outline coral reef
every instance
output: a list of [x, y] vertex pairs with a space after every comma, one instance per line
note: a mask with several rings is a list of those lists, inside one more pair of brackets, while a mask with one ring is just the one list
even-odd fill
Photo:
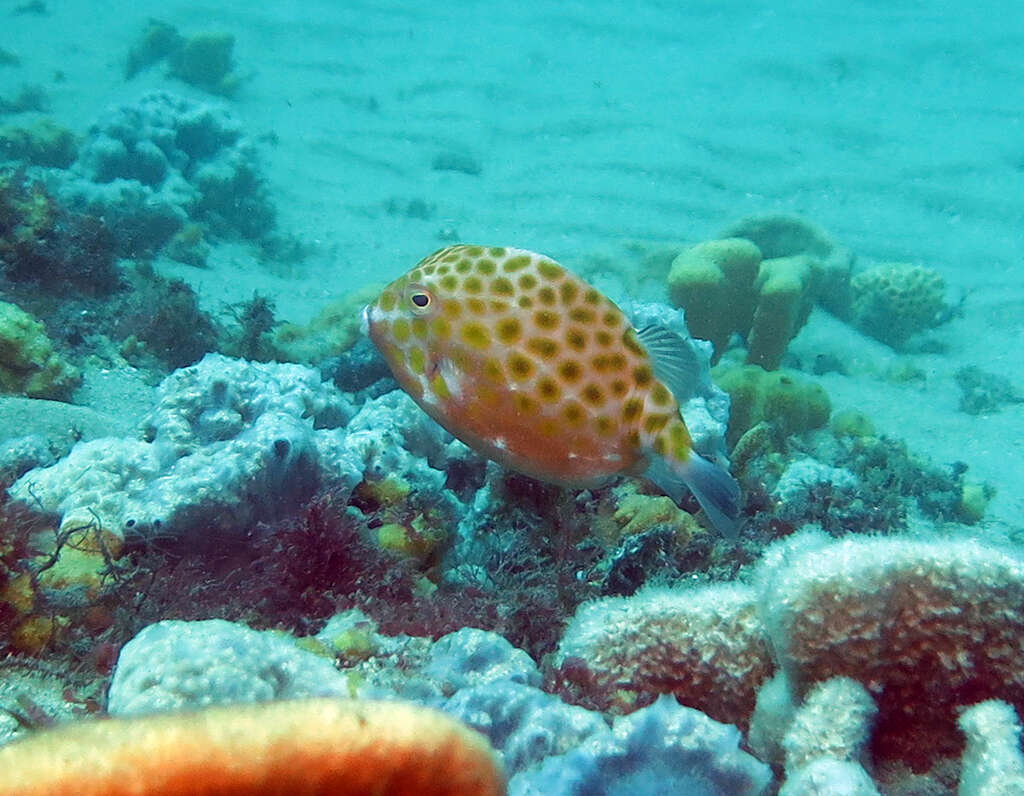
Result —
[[973, 541], [850, 537], [838, 542], [819, 532], [802, 532], [768, 548], [757, 568], [754, 587], [730, 584], [642, 591], [633, 596], [583, 603], [562, 639], [557, 660], [576, 700], [628, 710], [656, 694], [673, 693], [683, 704], [703, 710], [716, 719], [747, 727], [755, 704], [754, 695], [778, 663], [786, 679], [768, 681], [758, 699], [755, 745], [775, 761], [784, 746], [793, 760], [794, 739], [784, 743], [779, 737], [790, 724], [788, 704], [808, 698], [817, 683], [842, 676], [861, 684], [877, 702], [878, 718], [869, 746], [874, 761], [900, 761], [921, 772], [940, 758], [957, 754], [962, 743], [956, 728], [956, 708], [987, 698], [1003, 699], [1014, 705], [1024, 704], [1024, 694], [1018, 674], [1023, 662], [1018, 640], [1023, 627], [1024, 564], [1007, 552]]
[[47, 118], [42, 118], [28, 126], [11, 125], [0, 128], [0, 159], [21, 161], [28, 165], [58, 168], [68, 168], [77, 156], [78, 141], [72, 132]]
[[0, 790], [9, 793], [46, 793], [55, 796], [172, 796], [186, 791], [196, 794], [242, 793], [257, 794], [293, 793], [314, 796], [344, 796], [376, 792], [402, 796], [498, 796], [504, 792], [504, 776], [489, 744], [479, 735], [436, 711], [401, 703], [320, 699], [279, 702], [267, 705], [218, 707], [179, 715], [73, 723], [0, 749]]
[[[979, 522], [994, 491], [988, 485], [966, 480], [967, 466], [956, 462], [939, 466], [910, 452], [904, 443], [888, 438], [858, 433], [817, 433], [804, 438], [779, 439], [768, 424], [760, 423], [743, 436], [733, 450], [734, 467], [749, 490], [756, 494], [749, 499], [765, 509], [748, 520], [749, 531], [759, 530], [771, 537], [785, 535], [811, 522], [835, 537], [855, 533], [891, 533], [907, 528], [909, 517], [922, 516], [938, 522]], [[859, 421], [854, 428], [865, 431]]]
[[777, 213], [752, 215], [734, 222], [719, 233], [722, 238], [743, 238], [755, 243], [765, 260], [796, 257], [809, 257], [816, 263], [817, 303], [841, 319], [848, 319], [850, 308], [850, 275], [854, 262], [854, 254], [849, 248], [836, 243], [823, 228], [797, 215]]
[[314, 425], [338, 425], [351, 415], [352, 409], [336, 389], [320, 382], [318, 373], [295, 365], [247, 363], [210, 354], [195, 366], [172, 373], [158, 388], [158, 403], [143, 426], [144, 439], [101, 439], [77, 444], [70, 454], [52, 467], [28, 472], [12, 488], [12, 495], [42, 510], [62, 514], [62, 527], [96, 523], [118, 534], [180, 534], [215, 524], [223, 531], [240, 531], [260, 519], [270, 519], [302, 504], [319, 485], [329, 483], [348, 493], [362, 476], [342, 445], [342, 437]]
[[134, 257], [144, 256], [161, 248], [190, 221], [203, 224], [215, 235], [263, 242], [274, 232], [276, 215], [264, 183], [254, 146], [242, 132], [240, 125], [223, 109], [157, 91], [146, 94], [137, 103], [113, 109], [91, 127], [71, 171], [78, 178], [65, 180], [58, 186], [61, 198], [77, 209], [105, 219], [117, 241], [119, 254]]
[[747, 362], [771, 370], [779, 367], [789, 342], [805, 324], [820, 291], [818, 284], [819, 263], [805, 255], [762, 260], [754, 286], [758, 296], [752, 322], [747, 338]]
[[820, 792], [824, 771], [828, 771], [829, 793], [876, 793], [873, 783], [863, 767], [876, 706], [862, 684], [848, 678], [838, 677], [816, 684], [808, 693], [803, 703], [796, 712], [782, 740], [785, 757], [786, 782], [783, 790], [790, 794]]
[[957, 752], [960, 742], [955, 726], [955, 708], [985, 698], [998, 698], [1024, 705], [1024, 691], [1018, 674], [1024, 664], [1018, 640], [1024, 628], [1024, 564], [1010, 554], [974, 541], [850, 538], [830, 543], [820, 535], [802, 533], [766, 550], [758, 575], [765, 624], [776, 656], [798, 695], [806, 693], [817, 682], [841, 675], [861, 682], [878, 701], [879, 717], [871, 748], [876, 757], [902, 759], [920, 771], [938, 756]]
[[[784, 246], [771, 235], [782, 234], [775, 230], [768, 236], [762, 224], [745, 225], [741, 223], [725, 238], [702, 243], [679, 254], [673, 262], [668, 278], [669, 296], [673, 303], [684, 308], [694, 336], [712, 340], [717, 358], [724, 352], [733, 333], [741, 334], [747, 341], [747, 362], [771, 370], [779, 368], [788, 343], [805, 323], [815, 302], [823, 292], [825, 267], [816, 255], [825, 249], [804, 239], [802, 251], [789, 239]], [[762, 238], [771, 253], [766, 255], [751, 238]], [[766, 222], [768, 230], [777, 221], [790, 231], [790, 221], [773, 219]]]
[[757, 299], [754, 287], [762, 257], [760, 250], [750, 241], [737, 238], [728, 238], [701, 243], [681, 253], [673, 260], [668, 278], [668, 292], [672, 303], [685, 309], [688, 326], [695, 337], [713, 342], [716, 362], [727, 347], [733, 332], [745, 333], [750, 330]]
[[227, 308], [235, 321], [235, 327], [227, 330], [220, 347], [221, 353], [253, 361], [281, 360], [278, 350], [270, 339], [270, 333], [278, 324], [275, 318], [275, 305], [269, 298], [254, 292], [251, 300], [240, 302]]
[[564, 755], [590, 738], [608, 732], [608, 726], [602, 714], [566, 704], [538, 688], [508, 681], [495, 681], [460, 690], [445, 702], [444, 711], [486, 735], [500, 753], [507, 770], [514, 775], [525, 771], [523, 778], [527, 780], [531, 774], [528, 770], [550, 757]]
[[47, 466], [54, 463], [55, 457], [45, 436], [39, 433], [34, 433], [19, 437], [7, 437], [0, 445], [0, 484], [6, 488], [26, 472], [36, 467]]
[[281, 634], [257, 631], [222, 620], [213, 619], [199, 622], [163, 621], [148, 626], [122, 647], [108, 694], [107, 711], [118, 716], [182, 710], [216, 704], [254, 702], [322, 696], [344, 696], [348, 694], [347, 682], [331, 661], [299, 648], [293, 640]]
[[[768, 782], [769, 770], [736, 747], [740, 734], [668, 699], [609, 725], [601, 714], [566, 704], [540, 689], [541, 675], [532, 659], [496, 634], [465, 628], [431, 643], [425, 639], [381, 636], [367, 616], [352, 610], [332, 618], [315, 638], [297, 640], [275, 633], [260, 633], [221, 621], [163, 622], [147, 627], [122, 649], [110, 693], [110, 712], [118, 714], [277, 698], [286, 695], [333, 694], [342, 689], [365, 698], [408, 699], [440, 710], [489, 737], [511, 777], [510, 793], [576, 793], [596, 779], [621, 784], [632, 781], [712, 782], [732, 793], [757, 793]], [[330, 661], [300, 648], [338, 655], [344, 671], [336, 672]]]
[[21, 393], [29, 397], [69, 400], [72, 392], [81, 382], [80, 372], [57, 354], [41, 323], [15, 305], [7, 302], [0, 302], [0, 392]]
[[957, 369], [954, 375], [954, 379], [961, 392], [958, 408], [968, 414], [977, 415], [997, 411], [1006, 405], [1024, 403], [1024, 392], [1014, 386], [1012, 382], [1003, 375], [988, 373], [974, 366], [966, 366]]
[[740, 736], [736, 728], [717, 723], [698, 711], [683, 707], [665, 696], [653, 704], [628, 716], [616, 718], [610, 731], [596, 733], [575, 749], [563, 755], [551, 756], [535, 769], [518, 774], [509, 783], [509, 793], [513, 796], [538, 796], [556, 793], [627, 793], [648, 796], [668, 792], [708, 796], [726, 793], [741, 796], [755, 796], [765, 789], [771, 778], [768, 768], [738, 748]]
[[649, 588], [627, 598], [608, 598], [581, 605], [559, 644], [558, 661], [564, 676], [581, 688], [587, 699], [603, 709], [631, 710], [649, 694], [672, 693], [684, 704], [702, 710], [716, 720], [746, 727], [754, 707], [756, 690], [774, 668], [753, 590], [746, 586], [722, 584], [695, 589], [679, 590]]
[[851, 322], [864, 333], [896, 349], [903, 347], [912, 336], [939, 325], [950, 310], [945, 301], [946, 284], [940, 274], [929, 267], [899, 263], [886, 263], [857, 273], [850, 281], [852, 295]]
[[130, 49], [125, 62], [125, 78], [130, 79], [144, 69], [163, 60], [181, 48], [183, 39], [175, 27], [167, 23], [151, 18], [137, 40]]
[[358, 337], [352, 346], [338, 356], [325, 358], [320, 364], [321, 371], [327, 377], [331, 378], [336, 386], [346, 392], [355, 393], [363, 397], [373, 398], [395, 389], [397, 385], [387, 364], [373, 343], [366, 337]]
[[688, 329], [688, 319], [683, 312], [663, 304], [631, 301], [626, 312], [635, 328], [641, 329], [645, 327], [657, 325], [675, 332], [687, 345], [694, 357], [696, 373], [690, 396], [680, 396], [680, 409], [696, 450], [716, 461], [727, 461], [726, 430], [730, 414], [730, 399], [724, 390], [712, 379], [710, 365], [714, 351], [707, 341], [697, 339]]
[[865, 505], [865, 491], [851, 471], [845, 468], [831, 467], [809, 457], [802, 457], [788, 463], [770, 494], [774, 502], [774, 520], [794, 528], [813, 518], [827, 531], [840, 535], [858, 530], [863, 526], [862, 515], [873, 508]]
[[272, 344], [283, 360], [310, 364], [318, 364], [329, 358], [341, 355], [362, 338], [360, 327], [360, 312], [365, 305], [375, 299], [380, 293], [381, 286], [375, 283], [356, 290], [342, 298], [325, 306], [309, 324], [304, 326], [291, 323], [281, 324], [274, 333]]
[[685, 545], [700, 528], [691, 514], [682, 510], [669, 497], [662, 495], [650, 495], [637, 492], [635, 482], [630, 481], [614, 488], [615, 504], [613, 519], [619, 527], [618, 537], [637, 536], [642, 535], [660, 526], [670, 526], [681, 544]]
[[216, 348], [218, 343], [218, 328], [209, 315], [201, 310], [196, 292], [182, 280], [164, 278], [148, 266], [140, 265], [126, 271], [126, 281], [130, 289], [110, 299], [110, 312], [97, 321], [95, 330], [121, 341], [121, 352], [129, 361], [146, 363], [147, 355], [159, 361], [161, 368], [173, 369], [191, 365]]
[[497, 681], [540, 687], [541, 677], [533, 660], [524, 652], [514, 647], [501, 636], [474, 628], [465, 628], [444, 636], [431, 646], [430, 660], [422, 671], [440, 684], [445, 692], [450, 693], [467, 688], [481, 686]]
[[12, 98], [0, 97], [0, 113], [11, 114], [17, 114], [27, 112], [45, 112], [49, 104], [49, 99], [46, 91], [41, 85], [24, 83], [20, 86]]
[[226, 33], [204, 32], [184, 37], [173, 25], [151, 18], [129, 52], [125, 64], [125, 78], [130, 79], [143, 70], [161, 61], [167, 60], [170, 75], [192, 85], [216, 94], [231, 96], [237, 89], [241, 80], [234, 72], [233, 58], [234, 36]]
[[212, 93], [230, 96], [237, 90], [240, 80], [234, 72], [233, 53], [235, 39], [232, 34], [216, 32], [203, 32], [183, 38], [180, 47], [168, 54], [170, 74], [186, 83], [199, 87]]

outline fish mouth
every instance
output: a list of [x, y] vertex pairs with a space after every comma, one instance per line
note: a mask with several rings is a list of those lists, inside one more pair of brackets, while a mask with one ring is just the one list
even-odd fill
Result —
[[365, 336], [369, 336], [370, 332], [370, 316], [372, 305], [366, 305], [362, 310], [360, 316], [360, 332]]

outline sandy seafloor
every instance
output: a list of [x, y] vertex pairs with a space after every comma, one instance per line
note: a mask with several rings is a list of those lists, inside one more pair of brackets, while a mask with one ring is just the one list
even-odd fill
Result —
[[[868, 413], [878, 428], [943, 464], [959, 460], [999, 490], [981, 534], [1021, 528], [1024, 510], [1024, 408], [1019, 404], [979, 417], [958, 412], [954, 370], [969, 363], [1024, 384], [1024, 12], [1015, 0], [963, 4], [906, 0], [883, 2], [566, 2], [186, 2], [48, 0], [49, 14], [4, 15], [2, 45], [22, 57], [22, 66], [0, 68], [0, 96], [29, 81], [46, 86], [54, 119], [80, 133], [111, 104], [131, 102], [155, 86], [213, 103], [222, 101], [166, 77], [159, 65], [125, 83], [123, 59], [150, 16], [169, 22], [186, 34], [207, 30], [234, 33], [237, 71], [248, 78], [229, 106], [251, 135], [268, 141], [261, 153], [282, 228], [312, 245], [312, 254], [298, 266], [269, 267], [237, 244], [216, 247], [208, 271], [162, 262], [163, 271], [188, 279], [211, 310], [260, 292], [272, 296], [281, 319], [307, 320], [326, 302], [369, 280], [396, 276], [440, 244], [439, 230], [454, 230], [461, 241], [522, 246], [548, 253], [571, 267], [630, 238], [690, 244], [713, 236], [726, 224], [751, 212], [794, 212], [818, 222], [857, 254], [859, 267], [882, 261], [912, 261], [937, 269], [950, 284], [950, 300], [970, 291], [961, 316], [929, 336], [945, 344], [945, 353], [909, 356], [927, 375], [925, 383], [899, 387], [878, 376], [896, 354], [819, 312], [790, 348], [803, 356], [831, 350], [852, 363], [850, 376], [820, 377], [837, 408], [856, 407]], [[446, 151], [469, 153], [482, 167], [477, 176], [430, 168], [434, 155]], [[387, 213], [392, 200], [421, 200], [436, 206], [428, 220]]]

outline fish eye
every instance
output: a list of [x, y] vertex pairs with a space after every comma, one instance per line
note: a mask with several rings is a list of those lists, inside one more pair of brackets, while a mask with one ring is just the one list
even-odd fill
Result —
[[435, 299], [432, 293], [426, 286], [415, 284], [408, 287], [405, 295], [408, 308], [414, 315], [426, 315], [432, 313], [434, 310]]

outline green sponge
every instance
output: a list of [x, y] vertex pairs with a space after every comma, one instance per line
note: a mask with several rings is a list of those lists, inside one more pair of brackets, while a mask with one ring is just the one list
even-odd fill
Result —
[[827, 394], [821, 386], [789, 370], [767, 371], [756, 365], [738, 365], [724, 363], [715, 367], [712, 372], [715, 383], [730, 395], [731, 405], [727, 441], [731, 448], [749, 429], [762, 421], [772, 423], [783, 435], [788, 436], [824, 426], [828, 421], [832, 406]]
[[713, 342], [716, 358], [720, 357], [734, 331], [746, 337], [749, 345], [747, 362], [771, 370], [779, 367], [788, 344], [806, 321], [815, 301], [821, 265], [817, 259], [805, 254], [762, 260], [759, 248], [751, 241], [741, 238], [726, 238], [702, 243], [681, 253], [674, 261], [668, 279], [669, 296], [673, 303], [684, 308], [689, 330], [696, 337]]
[[819, 269], [818, 262], [805, 254], [766, 260], [761, 263], [755, 286], [757, 293], [756, 306], [748, 337], [748, 349], [747, 362], [770, 370], [778, 368], [789, 342], [806, 322], [814, 303]]
[[679, 254], [672, 263], [668, 279], [669, 296], [673, 303], [685, 309], [688, 329], [693, 336], [712, 341], [717, 358], [724, 351], [733, 332], [750, 330], [757, 296], [754, 284], [762, 258], [760, 250], [752, 241], [740, 238], [725, 238], [701, 243]]
[[57, 356], [42, 324], [14, 304], [0, 301], [0, 391], [8, 393], [22, 393], [28, 397], [68, 400], [72, 391], [81, 383], [79, 371]]

